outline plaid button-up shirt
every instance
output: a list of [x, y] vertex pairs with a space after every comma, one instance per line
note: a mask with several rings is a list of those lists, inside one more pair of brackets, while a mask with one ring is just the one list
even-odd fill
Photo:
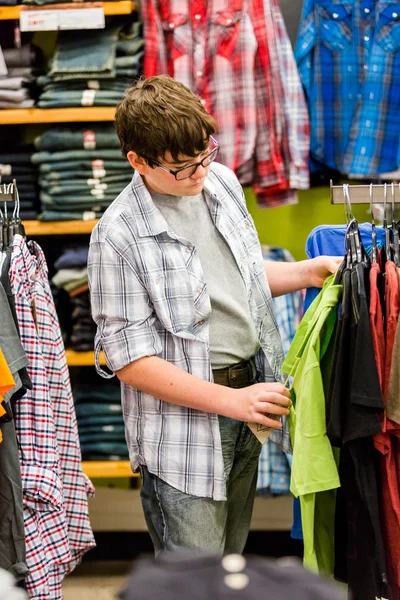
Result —
[[305, 0], [295, 53], [308, 101], [311, 123], [311, 154], [319, 161], [338, 171], [356, 176], [365, 176], [396, 170], [400, 162], [399, 144], [400, 120], [398, 82], [400, 74], [400, 3], [395, 0]]
[[80, 449], [76, 419], [64, 347], [57, 315], [49, 284], [46, 260], [40, 247], [34, 242], [27, 243], [19, 234], [13, 237], [13, 245], [9, 275], [15, 302], [22, 344], [29, 360], [28, 372], [33, 386], [14, 406], [15, 425], [20, 456], [23, 497], [23, 508], [26, 545], [26, 561], [30, 572], [25, 581], [29, 596], [38, 600], [62, 600], [62, 580], [80, 561], [84, 553], [95, 545], [94, 537], [89, 522], [87, 497], [95, 490], [82, 470]]
[[185, 0], [146, 0], [141, 4], [144, 23], [145, 51], [144, 72], [147, 77], [167, 72], [201, 97], [205, 107], [217, 121], [220, 146], [219, 161], [234, 171], [242, 185], [253, 185], [260, 206], [271, 206], [295, 202], [297, 197], [293, 189], [307, 189], [308, 181], [309, 125], [307, 107], [292, 50], [277, 0], [196, 0], [189, 3]]
[[[209, 325], [211, 306], [203, 271], [196, 248], [175, 235], [154, 203], [139, 174], [135, 172], [132, 182], [111, 205], [93, 231], [90, 244], [88, 266], [93, 317], [98, 327], [95, 343], [97, 357], [102, 346], [104, 350], [108, 367], [114, 372], [144, 356], [156, 355], [199, 378], [213, 381], [209, 353]], [[137, 471], [140, 464], [174, 487], [188, 494], [222, 500], [226, 498], [222, 450], [217, 415], [167, 403], [122, 383], [122, 398], [127, 440], [132, 468]], [[224, 166], [213, 162], [207, 175], [204, 193], [213, 222], [230, 247], [246, 286], [251, 314], [262, 346], [256, 358], [259, 379], [263, 380], [267, 358], [277, 380], [282, 381], [280, 368], [283, 355], [257, 232], [246, 208], [242, 189], [235, 175]], [[271, 434], [287, 449], [291, 448], [286, 430]], [[105, 376], [112, 376], [101, 369], [97, 361], [97, 370]]]

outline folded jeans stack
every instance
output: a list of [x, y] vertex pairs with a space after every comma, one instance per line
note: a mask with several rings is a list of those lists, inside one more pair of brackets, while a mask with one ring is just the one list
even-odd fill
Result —
[[73, 388], [73, 395], [75, 403], [78, 424], [78, 428], [83, 460], [125, 460], [129, 458], [125, 437], [125, 431], [122, 410], [120, 388], [119, 381], [109, 380], [101, 382], [95, 380], [91, 382], [79, 383]]
[[[15, 178], [17, 185], [20, 203], [20, 216], [22, 220], [33, 220], [37, 218], [39, 205], [38, 190], [38, 170], [36, 165], [32, 164], [31, 158], [35, 148], [31, 145], [23, 144], [17, 145], [11, 140], [5, 140], [3, 147], [12, 147], [12, 152], [6, 152], [0, 153], [0, 174], [2, 184], [10, 184]], [[7, 209], [9, 213], [13, 211], [14, 206], [10, 204]]]
[[34, 45], [30, 44], [26, 44], [19, 48], [3, 48], [3, 53], [5, 62], [7, 69], [7, 75], [0, 77], [0, 109], [9, 109], [30, 108], [35, 105], [35, 88], [34, 79], [37, 74], [37, 66], [39, 62], [40, 53]]
[[46, 75], [38, 78], [38, 83], [43, 89], [38, 103], [38, 107], [47, 108], [90, 106], [116, 106], [121, 100], [125, 91], [141, 75], [144, 50], [144, 42], [141, 32], [141, 23], [135, 22], [126, 25], [118, 19], [113, 21], [105, 29], [85, 30], [83, 41], [74, 31], [61, 31], [58, 36], [56, 51], [50, 63], [50, 69]]
[[39, 151], [32, 156], [33, 162], [39, 166], [40, 196], [42, 211], [38, 219], [46, 221], [76, 220], [98, 218], [115, 198], [130, 181], [132, 176], [132, 170], [127, 160], [122, 157], [116, 132], [112, 125], [100, 125], [91, 123], [84, 126], [58, 127], [50, 128], [35, 140], [35, 146]]

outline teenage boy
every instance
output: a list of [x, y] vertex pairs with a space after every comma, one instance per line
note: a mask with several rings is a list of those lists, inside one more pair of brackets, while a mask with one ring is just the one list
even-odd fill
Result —
[[[231, 170], [215, 162], [219, 149], [214, 120], [205, 110], [199, 97], [166, 75], [142, 80], [128, 90], [116, 113], [116, 125], [122, 151], [135, 171], [132, 181], [108, 209], [92, 233], [88, 265], [93, 317], [97, 324], [96, 355], [103, 347], [108, 367], [121, 381], [123, 412], [132, 469], [141, 473], [143, 485], [141, 495], [145, 517], [156, 552], [189, 547], [211, 552], [242, 553], [247, 538], [255, 494], [260, 444], [246, 423], [256, 423], [281, 430], [280, 417], [288, 414], [289, 392], [284, 386], [280, 368], [283, 356], [271, 298], [310, 286], [322, 286], [324, 279], [337, 268], [337, 260], [327, 257], [294, 263], [264, 263], [253, 221], [247, 210], [241, 186]], [[109, 375], [97, 365], [100, 374]]]

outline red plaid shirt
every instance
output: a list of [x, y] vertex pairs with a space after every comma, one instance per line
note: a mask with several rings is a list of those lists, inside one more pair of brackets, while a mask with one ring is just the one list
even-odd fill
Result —
[[253, 184], [260, 206], [272, 206], [293, 202], [297, 199], [293, 189], [306, 189], [308, 185], [308, 162], [309, 132], [308, 113], [293, 54], [277, 0], [215, 0], [211, 3], [204, 0], [143, 0], [142, 7], [146, 48], [144, 70], [146, 78], [161, 73], [168, 73], [200, 96], [206, 109], [213, 115], [219, 126], [218, 138], [221, 148], [218, 160], [235, 171], [242, 185]]
[[72, 396], [67, 363], [58, 320], [48, 280], [47, 265], [41, 248], [34, 242], [27, 244], [21, 236], [15, 235], [14, 240], [9, 274], [17, 312], [22, 344], [29, 360], [28, 372], [34, 388], [15, 404], [15, 424], [20, 454], [27, 558], [27, 563], [30, 573], [26, 580], [27, 589], [30, 597], [36, 600], [62, 600], [61, 584], [64, 576], [74, 568], [85, 552], [95, 545], [88, 516], [87, 496], [95, 490], [81, 469], [81, 457], [75, 412]]

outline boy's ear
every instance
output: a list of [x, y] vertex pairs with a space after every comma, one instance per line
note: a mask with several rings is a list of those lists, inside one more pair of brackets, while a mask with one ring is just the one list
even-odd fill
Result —
[[141, 157], [138, 156], [135, 152], [131, 151], [129, 151], [127, 155], [127, 158], [132, 168], [139, 172], [139, 174], [143, 175], [147, 173], [147, 172], [150, 168], [146, 161]]

